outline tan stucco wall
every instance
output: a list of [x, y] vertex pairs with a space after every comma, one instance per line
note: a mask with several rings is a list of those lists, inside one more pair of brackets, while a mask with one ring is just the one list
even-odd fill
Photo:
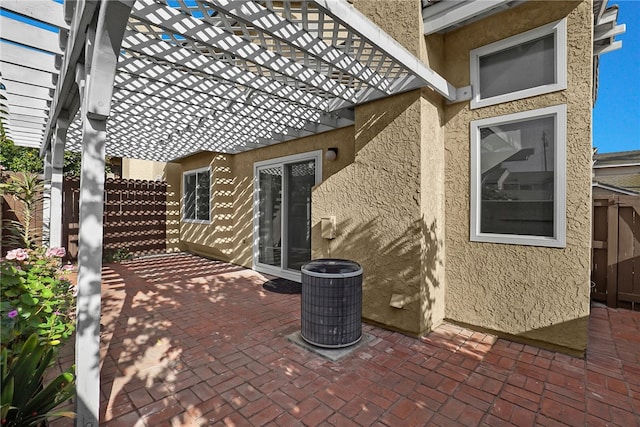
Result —
[[[252, 262], [253, 234], [253, 185], [254, 163], [261, 161], [295, 154], [321, 150], [325, 152], [328, 147], [338, 147], [338, 156], [335, 161], [326, 161], [322, 158], [323, 172], [323, 181], [353, 161], [354, 150], [353, 146], [354, 132], [353, 127], [346, 128], [324, 133], [293, 141], [274, 145], [257, 150], [241, 153], [234, 156], [234, 170], [237, 181], [235, 188], [236, 200], [236, 208], [234, 212], [237, 227], [234, 239], [235, 255], [233, 262], [242, 265], [251, 266]], [[312, 197], [312, 212], [317, 206], [316, 200]], [[317, 236], [312, 235], [312, 246]]]
[[[587, 318], [589, 310], [591, 155], [592, 19], [591, 2], [558, 2], [530, 2], [467, 26], [445, 36], [446, 78], [456, 87], [469, 85], [469, 50], [560, 19], [568, 15], [568, 90], [473, 110], [469, 110], [469, 102], [446, 106], [445, 128], [446, 148], [446, 284], [446, 318], [529, 339], [538, 340], [580, 351], [585, 349], [587, 341]], [[567, 104], [568, 113], [567, 146], [567, 244], [565, 249], [469, 242], [470, 178], [470, 121], [559, 104]]]
[[165, 169], [166, 163], [147, 160], [134, 159], [126, 158], [122, 158], [122, 178], [127, 179], [131, 179], [148, 180], [152, 181], [165, 176]]
[[[363, 266], [363, 317], [391, 328], [417, 335], [440, 322], [444, 315], [444, 135], [441, 122], [441, 99], [427, 90], [412, 92], [356, 107], [355, 140], [355, 161], [323, 183], [313, 193], [314, 206], [312, 212], [314, 229], [319, 228], [320, 217], [337, 216], [337, 239], [329, 240], [314, 238], [312, 257], [337, 257], [355, 260]], [[419, 6], [401, 1], [355, 1], [354, 5], [414, 54], [426, 58]], [[402, 303], [402, 308], [390, 307], [392, 297]]]
[[[189, 171], [207, 167], [211, 168], [210, 220], [207, 224], [180, 221], [180, 239], [182, 248], [191, 251], [226, 261], [231, 261], [233, 254], [232, 247], [233, 225], [233, 193], [234, 179], [231, 168], [233, 155], [213, 153], [201, 153], [181, 160], [180, 182], [179, 193], [181, 199], [183, 190], [182, 174]], [[180, 203], [180, 219], [183, 214], [183, 204]]]
[[[250, 267], [252, 263], [254, 162], [336, 146], [341, 150], [337, 162], [323, 162], [323, 181], [312, 193], [312, 257], [343, 257], [360, 262], [364, 268], [363, 316], [367, 319], [412, 334], [420, 334], [446, 318], [460, 323], [581, 351], [586, 345], [586, 320], [589, 309], [589, 293], [591, 117], [591, 2], [531, 2], [447, 34], [424, 37], [419, 4], [398, 0], [378, 1], [354, 0], [356, 7], [457, 87], [469, 85], [469, 50], [569, 16], [569, 88], [564, 91], [474, 110], [465, 102], [448, 105], [430, 89], [418, 90], [356, 107], [355, 126], [231, 156], [202, 154], [181, 160], [181, 172], [210, 165], [213, 171], [212, 224], [203, 225], [181, 223], [181, 248]], [[469, 121], [559, 104], [568, 105], [567, 178], [567, 249], [557, 249], [469, 242], [470, 137]], [[328, 216], [337, 216], [337, 237], [331, 241], [320, 238], [320, 218]], [[405, 305], [396, 309], [389, 305], [394, 293]]]
[[253, 184], [254, 162], [277, 158], [293, 154], [322, 150], [323, 154], [329, 147], [338, 147], [338, 158], [334, 161], [322, 161], [323, 180], [353, 161], [353, 127], [345, 128], [234, 155], [203, 153], [186, 158], [181, 161], [180, 177], [183, 172], [208, 166], [212, 167], [211, 220], [210, 224], [198, 224], [181, 221], [180, 236], [183, 249], [248, 267], [252, 267], [253, 233]]
[[182, 250], [180, 243], [180, 221], [181, 191], [182, 171], [180, 163], [166, 163], [164, 171], [163, 178], [167, 183], [167, 197], [166, 201], [167, 215], [166, 220], [167, 224], [166, 239], [167, 252], [176, 252]]
[[[356, 112], [356, 153], [354, 162], [318, 186], [313, 193], [312, 223], [315, 230], [319, 227], [320, 217], [335, 216], [337, 221], [337, 237], [333, 240], [313, 239], [313, 257], [337, 257], [355, 260], [363, 266], [364, 273], [363, 290], [363, 318], [413, 334], [419, 334], [431, 325], [439, 322], [441, 318], [433, 318], [434, 313], [444, 314], [443, 298], [433, 291], [443, 293], [440, 264], [443, 258], [438, 252], [442, 241], [436, 234], [429, 235], [430, 227], [441, 227], [437, 221], [422, 214], [423, 203], [432, 206], [422, 196], [423, 158], [429, 154], [423, 153], [421, 119], [423, 108], [419, 90], [359, 107]], [[389, 305], [394, 294], [404, 301], [404, 308], [394, 308]], [[439, 305], [438, 310], [430, 310]]]

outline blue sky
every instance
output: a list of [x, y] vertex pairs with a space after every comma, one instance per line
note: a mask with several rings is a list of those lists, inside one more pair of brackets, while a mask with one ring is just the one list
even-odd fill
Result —
[[609, 5], [619, 5], [618, 24], [626, 24], [626, 32], [615, 39], [624, 41], [622, 49], [602, 55], [600, 59], [600, 83], [598, 97], [593, 113], [593, 146], [598, 148], [598, 153], [634, 150], [640, 150], [640, 0], [625, 0], [619, 1], [609, 0]]

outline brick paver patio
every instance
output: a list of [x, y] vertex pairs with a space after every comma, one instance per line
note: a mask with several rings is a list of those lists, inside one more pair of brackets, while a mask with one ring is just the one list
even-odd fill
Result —
[[[590, 320], [590, 344], [586, 360], [515, 343], [448, 324], [444, 324], [420, 340], [365, 324], [362, 330], [374, 338], [346, 358], [334, 363], [290, 343], [285, 336], [300, 330], [299, 295], [274, 294], [263, 289], [264, 276], [243, 268], [190, 255], [181, 254], [108, 265], [104, 270], [103, 296], [102, 426], [201, 426], [218, 425], [241, 426], [317, 426], [452, 426], [501, 425], [640, 426], [640, 313], [594, 306]], [[68, 355], [64, 361], [69, 364], [74, 356]]]

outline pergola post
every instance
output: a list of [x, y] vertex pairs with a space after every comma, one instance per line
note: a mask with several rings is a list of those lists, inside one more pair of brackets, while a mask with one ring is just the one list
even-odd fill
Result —
[[63, 179], [64, 149], [66, 142], [66, 136], [70, 121], [58, 118], [55, 133], [55, 138], [52, 145], [51, 156], [50, 199], [49, 203], [50, 207], [48, 222], [48, 242], [50, 247], [58, 247], [62, 246], [62, 229]]
[[76, 343], [76, 426], [97, 427], [99, 423], [100, 385], [100, 329], [103, 226], [106, 124], [110, 111], [110, 106], [120, 46], [133, 1], [102, 1], [97, 21], [93, 21], [87, 30], [85, 53], [85, 67], [78, 67], [77, 77], [80, 89], [82, 126], [82, 153], [79, 230], [77, 320]]
[[52, 156], [51, 149], [47, 149], [44, 158], [44, 180], [42, 226], [42, 245], [50, 247], [50, 221], [51, 207], [50, 203], [51, 197], [52, 163]]

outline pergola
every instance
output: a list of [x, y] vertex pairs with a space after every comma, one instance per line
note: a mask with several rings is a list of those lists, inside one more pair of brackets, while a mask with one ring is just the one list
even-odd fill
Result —
[[64, 150], [82, 151], [78, 286], [77, 369], [77, 425], [97, 425], [99, 405], [99, 333], [104, 169], [105, 155], [167, 161], [202, 151], [237, 153], [353, 124], [353, 106], [420, 87], [430, 87], [451, 102], [460, 98], [458, 91], [344, 0], [289, 1], [155, 0], [46, 1], [2, 0], [2, 116], [8, 136], [18, 144], [37, 147], [46, 160], [45, 176], [50, 184], [50, 246], [60, 245], [62, 163]]
[[[355, 105], [422, 87], [429, 87], [450, 102], [470, 100], [471, 87], [455, 88], [344, 0], [275, 1], [271, 0], [64, 0], [1, 0], [0, 113], [8, 136], [18, 145], [37, 147], [46, 160], [45, 172], [49, 194], [49, 245], [58, 247], [61, 243], [62, 169], [64, 150], [82, 151], [79, 248], [77, 353], [77, 425], [97, 425], [99, 405], [99, 337], [103, 196], [105, 155], [164, 161], [169, 161], [203, 151], [234, 154], [354, 124]], [[516, 4], [521, 1], [488, 0], [424, 1], [423, 17], [426, 34], [445, 31]], [[616, 12], [605, 11], [606, 1], [595, 1], [599, 18], [608, 26], [600, 28], [598, 54], [614, 48], [613, 37], [625, 28], [615, 27]]]

